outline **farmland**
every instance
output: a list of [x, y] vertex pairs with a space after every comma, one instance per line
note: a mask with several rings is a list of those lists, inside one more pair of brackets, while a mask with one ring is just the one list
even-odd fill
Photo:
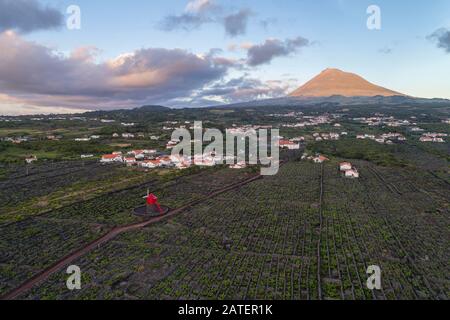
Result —
[[[417, 126], [427, 130], [450, 135], [449, 127], [441, 121], [449, 117], [448, 108], [440, 106], [404, 106], [321, 106], [294, 108], [280, 106], [242, 109], [190, 109], [176, 110], [147, 107], [129, 111], [97, 112], [85, 115], [85, 120], [43, 120], [38, 122], [22, 117], [20, 122], [0, 122], [0, 133], [5, 140], [0, 143], [0, 296], [13, 291], [77, 252], [84, 252], [70, 261], [82, 269], [82, 291], [67, 291], [65, 265], [16, 297], [24, 299], [218, 299], [343, 300], [448, 299], [450, 294], [449, 176], [449, 140], [442, 143], [424, 143], [419, 140], [422, 134], [412, 131], [410, 127]], [[221, 164], [210, 168], [193, 167], [185, 170], [170, 168], [146, 169], [118, 164], [100, 164], [98, 159], [106, 152], [153, 148], [162, 155], [169, 153], [165, 148], [171, 133], [162, 128], [170, 124], [191, 124], [196, 120], [203, 120], [206, 127], [220, 128], [259, 126], [277, 127], [284, 138], [304, 137], [299, 150], [281, 152], [282, 167], [277, 175], [252, 179], [260, 173], [257, 165], [234, 171]], [[132, 215], [133, 208], [142, 205], [148, 189], [176, 214], [141, 226], [145, 219]], [[413, 119], [416, 123], [407, 127], [369, 126], [354, 118], [373, 116], [381, 111], [398, 119]], [[406, 140], [383, 144], [370, 140], [357, 139], [358, 134], [379, 135], [390, 132], [402, 133]], [[382, 269], [382, 290], [367, 289], [367, 268], [374, 265]], [[345, 179], [337, 169], [340, 161], [351, 161], [360, 173], [360, 179]], [[310, 155], [324, 154], [331, 160], [322, 165], [300, 159], [305, 151]], [[316, 141], [317, 134], [346, 131], [338, 140]], [[82, 250], [120, 228], [140, 225], [119, 233], [88, 250]], [[145, 138], [113, 138], [113, 133], [142, 133]], [[295, 127], [299, 121], [311, 123], [314, 119], [326, 119], [325, 123]], [[36, 154], [39, 161], [25, 165], [25, 156]], [[76, 142], [89, 134], [101, 136], [89, 142]], [[121, 121], [137, 123], [134, 127], [121, 127]], [[99, 118], [115, 119], [115, 124], [104, 124]], [[48, 140], [48, 134], [60, 135], [59, 140]], [[13, 138], [27, 138], [23, 143], [12, 143]], [[80, 154], [92, 153], [93, 157], [82, 160]]]
[[144, 203], [142, 197], [148, 189], [165, 197], [165, 204], [175, 208], [205, 196], [225, 185], [235, 183], [252, 175], [227, 169], [217, 170], [207, 170], [165, 181], [160, 178], [154, 177], [145, 182], [119, 190], [96, 196], [88, 200], [76, 202], [58, 209], [48, 211], [38, 215], [34, 215], [17, 222], [4, 223], [0, 237], [0, 251], [2, 274], [2, 285], [0, 293], [11, 286], [17, 285], [38, 271], [78, 248], [111, 230], [114, 226], [136, 222], [141, 220], [132, 214], [132, 209]]
[[[342, 178], [336, 169], [336, 163], [328, 163], [323, 166], [303, 162], [291, 161], [283, 167], [277, 176], [265, 178], [197, 205], [177, 217], [138, 231], [123, 234], [77, 261], [83, 272], [84, 290], [72, 293], [65, 288], [65, 273], [61, 270], [22, 298], [87, 299], [91, 298], [144, 299], [310, 299], [448, 299], [450, 291], [448, 260], [449, 260], [448, 195], [439, 193], [441, 181], [430, 175], [423, 177], [427, 182], [426, 186], [418, 184], [414, 175], [405, 169], [387, 169], [362, 161], [357, 163], [363, 173], [361, 180], [350, 180]], [[383, 289], [375, 292], [366, 289], [366, 270], [368, 265], [379, 265], [383, 271]]]

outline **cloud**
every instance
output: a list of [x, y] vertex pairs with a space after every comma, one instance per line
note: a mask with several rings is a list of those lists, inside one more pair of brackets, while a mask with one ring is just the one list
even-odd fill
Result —
[[278, 21], [277, 19], [273, 18], [268, 18], [260, 21], [260, 25], [264, 28], [263, 29], [267, 31], [268, 30], [270, 26], [275, 25]]
[[60, 27], [63, 23], [63, 16], [61, 12], [47, 6], [45, 7], [41, 5], [35, 0], [0, 0], [0, 32], [8, 30], [14, 30], [21, 33], [27, 33], [39, 30], [51, 29]]
[[193, 95], [191, 103], [194, 105], [209, 105], [229, 103], [235, 103], [255, 100], [272, 98], [285, 96], [295, 88], [298, 87], [298, 83], [291, 79], [285, 81], [277, 80], [273, 80], [263, 81], [259, 79], [252, 78], [247, 75], [242, 76], [242, 77], [218, 81], [212, 85], [197, 92]]
[[234, 13], [224, 14], [225, 9], [214, 1], [212, 0], [194, 0], [189, 2], [185, 8], [184, 12], [178, 15], [169, 15], [159, 22], [159, 29], [166, 31], [171, 31], [178, 30], [191, 31], [199, 28], [203, 25], [209, 23], [220, 24], [224, 27], [226, 35], [233, 37], [245, 34], [247, 29], [248, 20], [252, 13], [249, 9], [242, 9]]
[[211, 9], [216, 5], [210, 0], [193, 0], [195, 1], [190, 1], [187, 5], [185, 10], [186, 12], [197, 13], [206, 11]]
[[251, 11], [247, 9], [241, 9], [240, 11], [234, 14], [230, 14], [224, 18], [223, 22], [225, 29], [226, 34], [232, 37], [234, 37], [245, 34], [247, 29], [248, 20], [251, 15]]
[[258, 45], [254, 45], [248, 48], [247, 55], [247, 61], [248, 65], [253, 66], [258, 66], [264, 64], [270, 63], [273, 59], [277, 57], [288, 56], [298, 51], [300, 48], [305, 47], [310, 45], [310, 41], [302, 37], [298, 37], [293, 39], [288, 39], [283, 41], [276, 39], [268, 39], [263, 43]]
[[220, 11], [220, 6], [216, 5], [212, 0], [193, 0], [188, 3], [183, 13], [179, 15], [168, 15], [160, 22], [159, 26], [161, 30], [167, 31], [180, 30], [191, 31], [198, 28], [204, 24], [213, 22], [216, 20], [209, 16], [208, 14], [216, 11]]
[[427, 37], [428, 39], [437, 43], [437, 47], [444, 49], [447, 53], [450, 53], [450, 30], [443, 28], [437, 30], [432, 34]]
[[227, 73], [228, 69], [234, 65], [232, 60], [220, 57], [217, 51], [213, 54], [199, 55], [180, 49], [147, 48], [121, 55], [114, 59], [96, 64], [94, 57], [98, 49], [90, 47], [75, 50], [69, 57], [41, 45], [23, 39], [13, 32], [7, 32], [0, 35], [0, 92], [16, 98], [29, 104], [49, 106], [87, 108], [114, 108], [118, 106], [134, 106], [143, 103], [164, 103], [173, 99], [188, 96], [194, 91], [223, 78]]
[[31, 104], [24, 104], [24, 102], [16, 98], [5, 95], [0, 94], [0, 116], [10, 116], [27, 115], [50, 114], [77, 113], [85, 112], [90, 110], [73, 108], [57, 107], [47, 107], [39, 106]]
[[159, 25], [161, 30], [167, 31], [180, 30], [191, 31], [198, 28], [204, 24], [212, 22], [213, 20], [207, 17], [200, 15], [188, 13], [186, 13], [179, 15], [172, 15], [165, 17], [163, 21]]

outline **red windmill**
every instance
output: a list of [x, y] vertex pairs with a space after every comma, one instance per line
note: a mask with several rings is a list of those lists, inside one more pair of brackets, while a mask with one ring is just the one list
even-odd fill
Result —
[[163, 210], [158, 202], [158, 198], [153, 194], [150, 194], [148, 191], [148, 195], [144, 198], [146, 198], [147, 212], [149, 214], [158, 213], [162, 213], [163, 211]]

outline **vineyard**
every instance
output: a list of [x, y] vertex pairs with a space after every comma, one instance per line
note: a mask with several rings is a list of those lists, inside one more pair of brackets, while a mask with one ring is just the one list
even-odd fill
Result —
[[28, 175], [26, 167], [22, 166], [14, 168], [8, 175], [7, 179], [0, 180], [0, 201], [2, 204], [2, 209], [15, 206], [19, 204], [23, 201], [31, 198], [49, 194], [56, 190], [59, 190], [82, 180], [89, 181], [94, 179], [100, 181], [115, 173], [110, 167], [106, 167], [96, 162], [89, 162], [85, 163], [79, 162], [61, 162], [47, 165], [41, 165], [35, 168], [28, 168]]
[[[427, 172], [416, 173], [407, 169], [377, 167], [365, 161], [354, 162], [362, 174], [359, 180], [344, 179], [337, 170], [337, 162], [330, 162], [323, 166], [305, 162], [292, 161], [284, 165], [277, 176], [267, 177], [198, 204], [176, 217], [140, 230], [126, 233], [76, 261], [83, 273], [81, 291], [68, 291], [65, 287], [66, 274], [63, 269], [22, 297], [32, 299], [283, 299], [291, 300], [340, 299], [448, 299], [450, 294], [449, 267], [450, 255], [449, 240], [449, 195], [444, 192], [446, 183]], [[223, 178], [238, 178], [217, 173], [211, 176], [208, 172], [202, 180], [193, 176], [168, 185], [162, 192], [172, 205], [178, 205], [188, 194], [194, 199], [224, 183]], [[370, 264], [380, 266], [383, 273], [383, 288], [378, 291], [371, 291], [366, 288], [367, 268]], [[102, 222], [102, 215], [89, 216], [80, 213], [85, 222]], [[74, 211], [64, 216], [67, 220], [75, 215]]]
[[247, 178], [252, 174], [234, 171], [227, 169], [201, 171], [196, 174], [184, 176], [164, 182], [155, 178], [141, 184], [117, 191], [101, 195], [88, 200], [78, 202], [22, 221], [3, 224], [0, 235], [0, 295], [56, 261], [76, 249], [104, 234], [115, 226], [137, 222], [138, 218], [131, 213], [133, 208], [143, 204], [143, 197], [149, 189], [158, 194], [165, 204], [174, 208], [184, 205], [192, 201], [203, 197], [226, 185], [232, 184]]

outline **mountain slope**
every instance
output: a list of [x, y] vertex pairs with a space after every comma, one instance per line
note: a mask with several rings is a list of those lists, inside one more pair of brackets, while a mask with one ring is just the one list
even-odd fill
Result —
[[363, 78], [355, 74], [346, 72], [336, 69], [326, 69], [320, 74], [295, 91], [288, 96], [293, 97], [329, 97], [333, 96], [356, 97], [369, 97], [382, 96], [386, 97], [395, 96], [404, 96], [406, 95], [373, 84], [367, 81]]

